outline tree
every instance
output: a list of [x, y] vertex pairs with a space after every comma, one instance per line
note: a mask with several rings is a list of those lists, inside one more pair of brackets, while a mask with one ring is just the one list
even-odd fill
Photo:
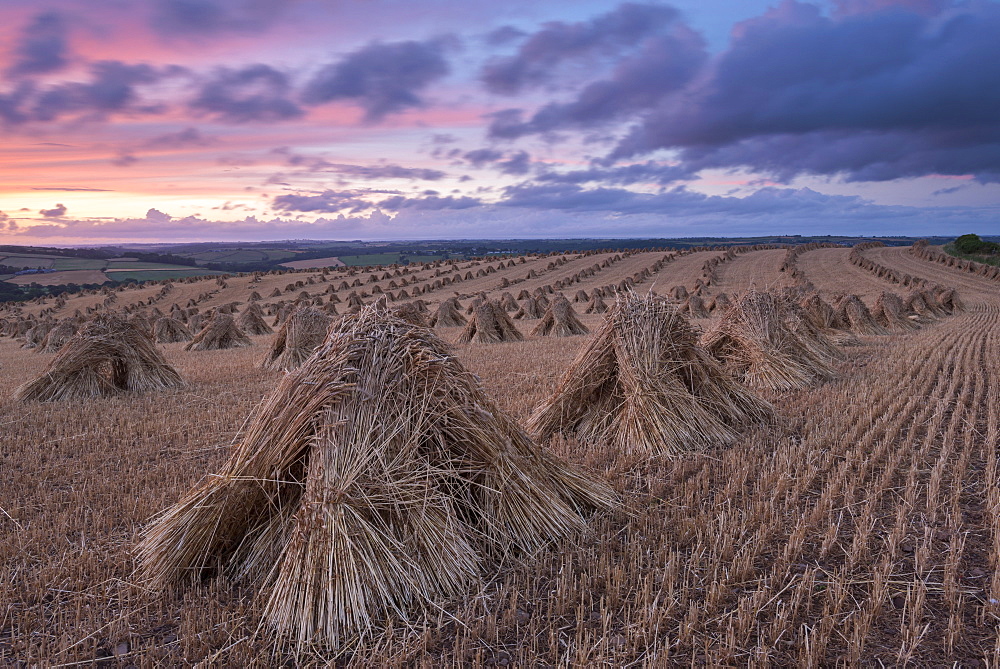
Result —
[[967, 254], [972, 254], [980, 252], [984, 244], [983, 240], [976, 234], [971, 233], [962, 235], [955, 240], [954, 246], [957, 251]]

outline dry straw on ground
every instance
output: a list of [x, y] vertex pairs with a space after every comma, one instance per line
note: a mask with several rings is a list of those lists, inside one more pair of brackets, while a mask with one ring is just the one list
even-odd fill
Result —
[[264, 615], [268, 624], [295, 641], [337, 647], [352, 637], [372, 635], [389, 618], [409, 620], [470, 589], [511, 551], [532, 552], [583, 525], [582, 511], [612, 505], [614, 493], [539, 448], [495, 405], [434, 333], [371, 306], [335, 325], [317, 355], [283, 378], [277, 389], [256, 408], [221, 473], [208, 477], [148, 527], [137, 551], [144, 575], [156, 587], [180, 580], [196, 581], [214, 570], [254, 586], [265, 600]]
[[185, 346], [185, 350], [201, 351], [216, 350], [250, 346], [253, 344], [244, 332], [237, 326], [231, 315], [216, 313], [194, 338]]
[[144, 392], [179, 387], [183, 382], [175, 369], [168, 363], [147, 334], [117, 316], [101, 314], [87, 324], [63, 347], [40, 376], [15, 390], [15, 399], [26, 401], [44, 401], [73, 400], [117, 395], [128, 392]]
[[670, 301], [652, 295], [642, 296], [630, 291], [621, 294], [592, 340], [578, 355], [561, 380], [555, 392], [536, 409], [527, 423], [528, 430], [544, 439], [556, 433], [573, 434], [586, 443], [606, 444], [628, 454], [676, 456], [685, 452], [734, 441], [744, 426], [770, 419], [772, 407], [732, 379], [712, 357], [698, 346], [696, 333]]
[[553, 299], [541, 320], [530, 333], [534, 335], [563, 337], [590, 333], [589, 329], [579, 320], [578, 316], [567, 298], [560, 294]]
[[750, 290], [727, 310], [718, 324], [703, 335], [702, 344], [739, 379], [751, 387], [772, 390], [785, 390], [805, 387], [837, 376], [833, 368], [832, 345], [817, 328], [812, 327], [795, 305], [770, 293]]

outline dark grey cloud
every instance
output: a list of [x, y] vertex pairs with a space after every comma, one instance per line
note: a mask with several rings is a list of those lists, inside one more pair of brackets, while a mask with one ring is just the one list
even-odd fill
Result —
[[[646, 154], [661, 149], [675, 149], [689, 168], [738, 167], [767, 172], [786, 179], [805, 173], [842, 176], [854, 180], [884, 180], [933, 174], [973, 174], [985, 181], [1000, 181], [1000, 39], [1000, 7], [994, 3], [969, 3], [939, 11], [938, 3], [872, 2], [837, 15], [826, 17], [815, 6], [790, 2], [737, 28], [733, 43], [684, 94], [665, 99], [622, 140], [611, 156], [612, 160]], [[516, 128], [508, 116], [493, 121], [513, 135]]]
[[366, 123], [378, 122], [388, 115], [423, 106], [427, 103], [422, 96], [422, 91], [430, 84], [448, 74], [450, 69], [444, 55], [447, 40], [434, 40], [425, 42], [410, 41], [370, 44], [321, 69], [305, 86], [302, 97], [306, 104], [315, 105], [342, 100], [356, 103], [364, 109]]
[[189, 127], [178, 131], [155, 136], [144, 142], [143, 146], [147, 148], [180, 148], [202, 146], [207, 146], [215, 143], [214, 138], [206, 136], [194, 127]]
[[59, 218], [65, 216], [67, 212], [67, 207], [60, 203], [51, 209], [44, 209], [39, 211], [39, 214], [46, 218]]
[[491, 148], [482, 148], [465, 152], [459, 157], [476, 168], [492, 167], [505, 174], [514, 175], [523, 175], [528, 173], [532, 166], [531, 155], [524, 151], [507, 152]]
[[222, 33], [251, 33], [263, 31], [281, 17], [291, 0], [154, 0], [150, 24], [158, 33], [178, 37], [194, 37], [209, 36]]
[[467, 151], [461, 156], [466, 161], [470, 163], [475, 167], [480, 167], [500, 160], [504, 157], [504, 152], [499, 150], [488, 148], [484, 148]]
[[485, 36], [486, 43], [491, 46], [502, 46], [518, 40], [527, 36], [527, 33], [513, 26], [505, 25], [491, 31]]
[[834, 214], [848, 217], [877, 210], [884, 217], [905, 208], [880, 207], [856, 196], [827, 195], [807, 188], [800, 189], [765, 187], [746, 197], [708, 195], [680, 186], [661, 193], [640, 193], [626, 189], [602, 187], [587, 189], [571, 184], [521, 184], [506, 188], [500, 204], [504, 206], [546, 210], [636, 215], [655, 214], [671, 217], [738, 216], [808, 218], [811, 214], [827, 218]]
[[329, 162], [325, 158], [292, 153], [286, 148], [273, 150], [273, 153], [287, 155], [286, 164], [292, 167], [301, 168], [305, 171], [333, 173], [349, 177], [367, 180], [394, 179], [437, 181], [447, 176], [446, 172], [440, 170], [428, 168], [415, 168], [392, 164], [361, 165]]
[[266, 64], [256, 64], [237, 69], [221, 69], [210, 79], [204, 83], [190, 105], [194, 111], [208, 114], [222, 121], [237, 123], [284, 121], [301, 117], [304, 112], [291, 98], [292, 84], [287, 74]]
[[[666, 5], [626, 3], [614, 10], [587, 21], [575, 23], [552, 22], [528, 37], [513, 56], [491, 60], [482, 70], [480, 78], [488, 90], [496, 94], [514, 95], [529, 87], [551, 82], [560, 76], [560, 65], [573, 60], [592, 57], [606, 57], [630, 50], [649, 36], [655, 35], [677, 19], [678, 11]], [[502, 33], [493, 33], [498, 37], [512, 38], [518, 36], [507, 29], [501, 29]]]
[[599, 56], [608, 67], [594, 66], [583, 68], [596, 73], [565, 100], [549, 102], [531, 113], [517, 107], [492, 113], [488, 133], [491, 138], [510, 140], [533, 134], [551, 134], [573, 129], [589, 129], [611, 122], [633, 119], [686, 88], [705, 67], [708, 57], [704, 40], [680, 20], [675, 9], [661, 5], [624, 4], [616, 10], [588, 21], [572, 24], [550, 24], [526, 40], [516, 56], [492, 62], [483, 70], [482, 79], [488, 89], [498, 93], [516, 94], [531, 86], [559, 80], [561, 63], [577, 64]]
[[42, 74], [62, 69], [68, 62], [68, 27], [65, 19], [57, 12], [45, 12], [35, 16], [24, 30], [14, 50], [14, 61], [7, 71], [8, 75], [15, 76]]
[[465, 196], [450, 196], [442, 197], [435, 195], [414, 198], [402, 196], [396, 196], [380, 200], [377, 205], [379, 209], [388, 211], [417, 210], [433, 211], [470, 209], [482, 205], [482, 201], [476, 198]]
[[164, 72], [146, 64], [131, 65], [117, 61], [98, 61], [90, 66], [90, 79], [87, 83], [69, 82], [30, 92], [34, 94], [29, 101], [27, 94], [22, 101], [30, 110], [22, 114], [21, 120], [44, 121], [53, 121], [68, 115], [87, 115], [102, 117], [110, 113], [135, 108], [140, 101], [136, 90], [138, 86], [155, 82], [166, 76]]
[[597, 183], [628, 185], [639, 183], [653, 183], [665, 186], [681, 180], [690, 179], [695, 176], [688, 167], [678, 164], [665, 164], [653, 161], [613, 167], [593, 167], [589, 169], [562, 171], [547, 170], [535, 175], [534, 180], [542, 182], [572, 184]]
[[369, 192], [353, 190], [342, 191], [326, 190], [317, 194], [288, 194], [277, 196], [272, 200], [272, 207], [275, 211], [294, 212], [336, 213], [344, 211], [361, 211], [371, 208], [371, 203], [361, 197]]

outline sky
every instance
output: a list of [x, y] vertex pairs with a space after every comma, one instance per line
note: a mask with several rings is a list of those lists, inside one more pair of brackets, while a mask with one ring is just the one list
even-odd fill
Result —
[[1000, 2], [985, 0], [818, 0], [813, 2], [741, 0], [678, 0], [672, 3], [583, 0], [507, 0], [491, 3], [432, 0], [3, 0], [0, 4], [0, 243], [41, 245], [298, 239], [379, 240], [398, 239], [735, 236], [789, 234], [903, 235], [1000, 234]]

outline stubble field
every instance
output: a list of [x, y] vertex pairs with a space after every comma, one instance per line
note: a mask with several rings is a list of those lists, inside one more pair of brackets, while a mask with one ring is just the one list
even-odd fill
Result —
[[[1000, 485], [996, 450], [1000, 433], [1000, 304], [996, 281], [916, 257], [906, 248], [871, 248], [860, 252], [880, 265], [959, 290], [966, 311], [928, 321], [912, 332], [858, 337], [857, 345], [843, 347], [837, 379], [809, 389], [766, 394], [779, 411], [775, 423], [748, 431], [738, 443], [672, 459], [636, 457], [559, 438], [547, 447], [610, 483], [622, 499], [618, 508], [592, 516], [585, 531], [535, 555], [513, 555], [475, 591], [415, 627], [391, 625], [374, 642], [339, 655], [337, 662], [358, 666], [598, 666], [894, 664], [996, 666], [1000, 663]], [[14, 388], [38, 375], [54, 355], [24, 348], [16, 338], [0, 337], [0, 662], [50, 666], [104, 662], [108, 666], [279, 665], [292, 659], [263, 627], [253, 590], [218, 579], [165, 592], [151, 592], [136, 577], [132, 551], [142, 527], [205, 476], [219, 469], [250, 410], [275, 387], [283, 374], [257, 368], [271, 337], [262, 335], [248, 348], [209, 352], [183, 351], [183, 344], [159, 345], [187, 383], [181, 390], [81, 402], [23, 403], [12, 399]], [[666, 293], [676, 285], [693, 292], [709, 261], [726, 253], [708, 249], [668, 259], [663, 251], [534, 257], [488, 273], [499, 261], [430, 267], [387, 280], [383, 272], [318, 271], [176, 284], [165, 296], [158, 284], [116, 294], [108, 307], [184, 305], [192, 299], [202, 311], [260, 293], [264, 306], [308, 292], [313, 297], [430, 286], [420, 297], [432, 305], [454, 295], [517, 293], [562, 282], [567, 297], [637, 276], [636, 290]], [[591, 334], [560, 339], [527, 334], [536, 321], [518, 321], [525, 342], [454, 345], [454, 351], [501, 407], [523, 422], [551, 391]], [[849, 262], [850, 249], [820, 247], [797, 255], [797, 271], [825, 300], [849, 291], [870, 305], [884, 290], [904, 295], [909, 289]], [[797, 285], [783, 266], [784, 249], [759, 249], [726, 257], [715, 267], [704, 298]], [[29, 304], [19, 316], [64, 318], [108, 302], [108, 295], [83, 295], [62, 303]], [[295, 660], [320, 663], [333, 656], [317, 649]], [[592, 333], [603, 319], [575, 306]], [[435, 287], [445, 269], [466, 279]], [[460, 329], [443, 327], [438, 334], [454, 343]], [[691, 321], [706, 329], [719, 316]]]

